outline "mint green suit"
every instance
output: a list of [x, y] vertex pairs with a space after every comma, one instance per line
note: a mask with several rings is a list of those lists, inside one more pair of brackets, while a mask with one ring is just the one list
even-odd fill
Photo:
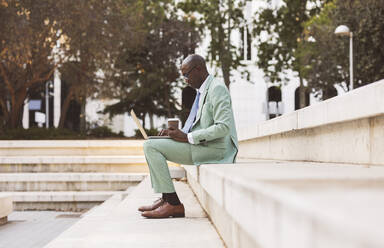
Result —
[[202, 100], [194, 123], [191, 130], [193, 140], [194, 144], [179, 142], [169, 139], [157, 139], [147, 140], [144, 144], [144, 152], [150, 171], [152, 186], [156, 193], [170, 193], [175, 192], [175, 188], [171, 179], [169, 170], [166, 160], [181, 164], [196, 165], [212, 163], [234, 163], [238, 149], [238, 144], [231, 99], [228, 89], [222, 81], [209, 75], [207, 79], [205, 88], [201, 96]]

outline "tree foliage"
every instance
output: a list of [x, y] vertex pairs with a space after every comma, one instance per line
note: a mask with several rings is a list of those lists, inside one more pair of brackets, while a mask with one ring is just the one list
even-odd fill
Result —
[[0, 63], [0, 107], [3, 114], [3, 121], [2, 125], [9, 127], [15, 127], [21, 124], [22, 111], [24, 102], [28, 95], [28, 91], [35, 89], [48, 80], [53, 74], [54, 70], [58, 64], [52, 54], [52, 50], [59, 39], [56, 32], [58, 29], [57, 23], [53, 21], [49, 22], [49, 17], [61, 12], [55, 5], [55, 1], [35, 1], [31, 0], [27, 1], [3, 1], [0, 2]]
[[88, 97], [95, 96], [100, 96], [102, 92], [114, 90], [104, 86], [112, 79], [108, 76], [115, 72], [114, 65], [119, 54], [121, 43], [125, 42], [126, 45], [135, 46], [140, 40], [140, 35], [135, 31], [137, 23], [141, 21], [141, 19], [126, 2], [118, 0], [94, 0], [92, 1], [80, 1], [75, 4], [70, 1], [63, 1], [59, 3], [61, 8], [64, 9], [62, 18], [58, 20], [65, 39], [65, 43], [62, 48], [63, 52], [69, 56], [68, 60], [60, 69], [65, 79], [67, 94], [63, 102], [60, 124], [62, 128], [65, 121], [68, 108], [71, 101], [79, 102], [81, 108], [80, 129], [85, 131], [85, 104]]
[[271, 0], [266, 0], [267, 7], [261, 9], [257, 12], [254, 24], [254, 33], [256, 38], [258, 59], [257, 64], [264, 72], [266, 76], [271, 82], [278, 83], [283, 83], [287, 81], [286, 75], [288, 71], [292, 71], [296, 72], [300, 80], [300, 103], [301, 107], [305, 107], [305, 89], [303, 85], [303, 80], [300, 69], [302, 65], [300, 60], [297, 56], [297, 49], [299, 44], [303, 42], [303, 24], [318, 13], [319, 13], [322, 7], [328, 0], [283, 0], [279, 6], [273, 6]]
[[238, 30], [244, 23], [243, 8], [246, 2], [245, 0], [234, 1], [214, 0], [204, 0], [200, 1], [192, 0], [183, 0], [177, 6], [192, 17], [189, 18], [195, 19], [194, 15], [197, 11], [198, 15], [197, 24], [202, 34], [204, 34], [206, 30], [208, 30], [211, 38], [208, 50], [208, 56], [211, 61], [221, 68], [225, 83], [228, 87], [230, 83], [230, 72], [243, 65], [241, 62], [242, 54], [238, 52], [238, 48], [234, 46], [231, 37], [234, 30]]
[[57, 69], [66, 75], [67, 95], [63, 102], [60, 124], [61, 127], [65, 121], [68, 108], [71, 101], [75, 101], [82, 105], [82, 129], [85, 130], [85, 101], [88, 97], [98, 95], [104, 90], [113, 90], [113, 88], [102, 86], [110, 80], [109, 75], [113, 75], [114, 67], [122, 42], [126, 46], [134, 46], [140, 42], [141, 32], [137, 25], [143, 20], [126, 1], [120, 0], [59, 1], [50, 0], [44, 1], [22, 0], [0, 0], [0, 53], [1, 57], [0, 66], [0, 107], [3, 119], [3, 125], [10, 127], [20, 127], [24, 102], [34, 90], [42, 87], [47, 80], [52, 79], [53, 72]]
[[186, 20], [180, 20], [176, 15], [170, 1], [156, 1], [143, 0], [131, 2], [140, 16], [144, 17], [142, 24], [141, 29], [144, 34], [144, 38], [139, 46], [132, 49], [128, 46], [123, 46], [119, 57], [116, 63], [117, 73], [114, 78], [115, 87], [120, 90], [114, 92], [113, 97], [119, 99], [119, 102], [106, 108], [106, 112], [112, 115], [128, 112], [131, 108], [144, 120], [147, 113], [151, 117], [154, 115], [171, 117], [177, 115], [179, 112], [175, 91], [181, 84], [179, 81], [179, 70], [180, 60], [195, 49], [198, 41], [198, 37], [197, 32], [192, 24]]
[[[353, 33], [354, 39], [354, 88], [359, 87], [376, 81], [380, 79], [384, 78], [384, 50], [382, 43], [384, 36], [384, 0], [350, 0], [346, 1], [334, 1], [326, 5], [320, 14], [314, 17], [305, 24], [305, 34], [308, 41], [300, 46], [298, 54], [304, 65], [300, 71], [311, 87], [325, 92], [336, 83], [348, 90], [347, 86], [349, 81], [349, 37], [338, 37], [333, 33], [338, 25], [347, 25]], [[327, 98], [326, 93], [324, 98]]]

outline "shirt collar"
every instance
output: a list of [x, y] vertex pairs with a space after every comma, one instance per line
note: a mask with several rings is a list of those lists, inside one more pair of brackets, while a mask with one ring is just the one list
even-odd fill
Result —
[[209, 74], [203, 83], [198, 90], [200, 93], [201, 95], [203, 93], [206, 87], [208, 79], [209, 79], [210, 75]]

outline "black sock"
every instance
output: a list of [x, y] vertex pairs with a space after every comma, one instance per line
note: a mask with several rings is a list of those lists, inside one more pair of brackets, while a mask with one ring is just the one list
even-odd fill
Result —
[[163, 199], [167, 202], [172, 205], [180, 205], [181, 203], [176, 193], [177, 192], [172, 192], [174, 193], [163, 193]]

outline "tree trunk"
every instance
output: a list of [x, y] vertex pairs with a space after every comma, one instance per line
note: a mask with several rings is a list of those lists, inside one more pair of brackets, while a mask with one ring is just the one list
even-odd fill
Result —
[[[228, 89], [229, 89], [230, 79], [230, 65], [232, 61], [232, 58], [230, 52], [230, 32], [231, 34], [230, 27], [230, 16], [228, 16], [227, 22], [228, 26], [227, 35], [227, 40], [225, 30], [222, 25], [219, 25], [218, 30], [219, 46], [220, 44], [219, 54], [219, 58], [221, 62], [221, 67], [224, 81]], [[223, 21], [225, 20], [224, 16], [223, 18], [222, 17]]]
[[[219, 53], [219, 58], [221, 62], [221, 67], [225, 84], [229, 89], [230, 79], [230, 66], [229, 68], [231, 58], [229, 53], [226, 49], [226, 45], [222, 44]], [[223, 38], [223, 33], [219, 34], [219, 40], [225, 42]], [[225, 31], [221, 28], [219, 28], [219, 32], [223, 32]]]
[[146, 113], [143, 113], [142, 116], [142, 125], [145, 130], [146, 127], [146, 123], [145, 119]]
[[87, 57], [82, 57], [81, 73], [79, 76], [80, 81], [81, 79], [82, 89], [82, 97], [80, 97], [80, 102], [81, 106], [80, 113], [80, 133], [84, 134], [86, 131], [86, 103], [88, 94], [86, 80], [88, 80], [86, 76], [85, 77], [88, 67], [88, 61], [89, 61]]
[[149, 114], [150, 122], [150, 129], [154, 129], [154, 118], [153, 114]]
[[300, 109], [303, 108], [307, 106], [306, 99], [306, 89], [303, 84], [303, 79], [300, 75], [299, 77], [300, 81], [299, 92], [299, 104], [300, 102], [299, 107]]
[[24, 89], [20, 91], [17, 91], [15, 96], [11, 98], [15, 100], [11, 101], [11, 108], [10, 123], [9, 127], [11, 128], [15, 128], [22, 127], [22, 121], [23, 107], [26, 96], [26, 90]]
[[231, 25], [232, 11], [231, 11], [233, 7], [232, 4], [233, 1], [232, 0], [228, 0], [228, 9], [227, 28], [227, 34], [226, 47], [224, 51], [225, 57], [225, 59], [222, 64], [223, 65], [222, 68], [223, 73], [224, 81], [228, 89], [229, 89], [230, 81], [230, 66], [232, 63], [232, 57], [230, 52], [231, 46]]
[[229, 89], [230, 81], [230, 71], [229, 66], [225, 65], [227, 64], [223, 62], [222, 65], [222, 70], [224, 81], [228, 89]]
[[165, 101], [167, 109], [167, 117], [169, 118], [173, 117], [171, 115], [171, 108], [169, 98], [169, 89], [167, 85], [164, 88], [164, 93]]
[[[3, 99], [0, 99], [0, 108], [2, 111], [3, 116], [2, 121], [6, 122], [4, 124], [5, 126], [7, 122], [8, 124], [9, 118], [9, 113], [7, 108], [6, 103]], [[2, 127], [3, 126], [0, 122], [0, 127]]]
[[86, 106], [86, 97], [84, 96], [82, 97], [81, 98], [81, 104], [80, 121], [80, 133], [84, 134], [86, 131], [86, 112], [85, 114]]
[[64, 128], [64, 126], [67, 116], [68, 109], [70, 105], [71, 99], [72, 101], [73, 92], [74, 88], [72, 87], [70, 87], [69, 91], [65, 99], [64, 100], [61, 110], [59, 125], [59, 128]]

